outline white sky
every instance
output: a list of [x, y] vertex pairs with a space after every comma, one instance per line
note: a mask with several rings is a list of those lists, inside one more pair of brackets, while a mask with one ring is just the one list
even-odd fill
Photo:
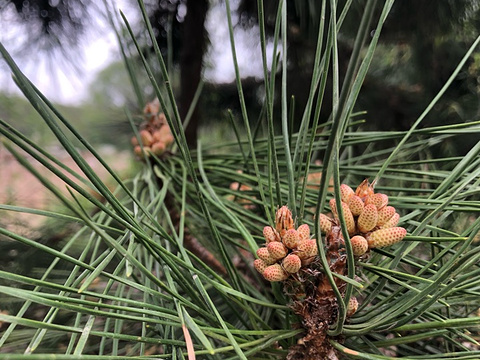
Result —
[[[0, 34], [0, 40], [14, 58], [20, 68], [25, 74], [48, 98], [57, 102], [68, 104], [77, 104], [87, 97], [87, 88], [90, 83], [101, 70], [118, 57], [118, 50], [115, 35], [108, 23], [100, 17], [95, 17], [94, 23], [91, 28], [87, 29], [77, 53], [72, 53], [79, 65], [78, 71], [64, 62], [58, 68], [51, 69], [52, 62], [42, 54], [26, 59], [24, 55], [20, 56], [14, 54], [18, 51], [16, 37], [26, 29], [16, 23], [13, 14], [7, 12], [0, 14], [0, 22], [2, 30]], [[0, 90], [17, 93], [17, 88], [11, 79], [10, 70], [0, 59]], [[116, 4], [124, 2], [116, 0]]]
[[[41, 56], [25, 61], [20, 58], [15, 58], [22, 70], [51, 101], [67, 104], [77, 104], [86, 99], [88, 86], [95, 78], [98, 73], [112, 62], [120, 58], [116, 38], [110, 26], [104, 19], [96, 17], [93, 29], [87, 32], [83, 40], [83, 45], [80, 49], [81, 53], [75, 55], [80, 59], [80, 74], [66, 66], [52, 70], [49, 66], [49, 62]], [[207, 80], [215, 82], [231, 82], [235, 78], [224, 5], [214, 5], [207, 16], [206, 24], [211, 44], [208, 55], [208, 62], [211, 66], [205, 70], [205, 76]], [[237, 54], [241, 77], [259, 76], [263, 73], [258, 32], [258, 28], [254, 28], [248, 31], [236, 30], [235, 38], [237, 49]], [[13, 14], [4, 13], [0, 15], [0, 40], [10, 52], [15, 53], [15, 41], [12, 40], [23, 30], [16, 26], [11, 26]], [[11, 79], [8, 67], [0, 61], [0, 91], [19, 92]], [[138, 17], [136, 10], [127, 6], [125, 0], [113, 0], [114, 4], [123, 10], [128, 19], [133, 23]], [[235, 0], [231, 6], [235, 8]], [[267, 53], [272, 51], [268, 48]], [[53, 70], [55, 76], [51, 75]]]
[[[224, 5], [212, 6], [206, 20], [206, 27], [210, 37], [211, 45], [207, 58], [211, 61], [213, 66], [206, 68], [205, 75], [205, 79], [215, 82], [221, 83], [234, 81], [235, 75], [233, 64], [225, 6]], [[248, 77], [255, 76], [263, 78], [263, 70], [261, 52], [259, 37], [259, 28], [256, 26], [247, 30], [243, 30], [239, 28], [235, 29], [235, 40], [237, 60], [241, 77]], [[267, 63], [271, 64], [271, 53], [273, 49], [273, 44], [269, 43], [267, 46]], [[233, 10], [232, 21], [235, 24], [238, 20], [235, 12]], [[233, 1], [233, 7], [235, 9], [237, 1]]]

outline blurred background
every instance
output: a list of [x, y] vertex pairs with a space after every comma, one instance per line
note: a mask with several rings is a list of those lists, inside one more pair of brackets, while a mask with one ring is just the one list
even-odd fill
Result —
[[[141, 41], [145, 57], [153, 54], [153, 49], [147, 38], [136, 0], [116, 0], [101, 2], [86, 0], [0, 0], [0, 40], [18, 63], [23, 71], [62, 112], [88, 140], [97, 146], [106, 159], [110, 156], [113, 168], [126, 173], [135, 171], [128, 143], [132, 132], [125, 115], [125, 108], [140, 116], [144, 103], [153, 99], [153, 91], [141, 69], [135, 73], [142, 92], [140, 100], [133, 90], [111, 22], [122, 32], [124, 25], [119, 19], [118, 11], [122, 10]], [[366, 111], [364, 129], [381, 130], [407, 130], [443, 85], [480, 31], [480, 4], [475, 0], [402, 0], [395, 3], [382, 33], [375, 57], [357, 103], [356, 111]], [[145, 0], [145, 5], [161, 49], [167, 60], [181, 116], [185, 117], [199, 85], [204, 86], [186, 133], [188, 142], [194, 147], [198, 139], [212, 138], [223, 139], [232, 136], [227, 117], [228, 108], [239, 118], [239, 105], [232, 60], [224, 0]], [[300, 122], [309, 88], [315, 50], [321, 2], [292, 1], [288, 1], [288, 92], [293, 102], [295, 119]], [[250, 122], [256, 122], [263, 114], [263, 75], [256, 4], [256, 0], [232, 0], [231, 4], [234, 15], [235, 38], [240, 69]], [[480, 53], [476, 52], [445, 95], [424, 121], [423, 127], [478, 120], [480, 113]], [[5, 64], [0, 61], [0, 117], [43, 146], [54, 146], [54, 138], [30, 105], [18, 91]], [[51, 199], [14, 161], [4, 148], [0, 148], [0, 203], [43, 208]], [[346, 70], [365, 0], [352, 2], [353, 9], [346, 18], [339, 34], [339, 64], [341, 69]], [[272, 39], [278, 1], [264, 0], [267, 37]], [[442, 144], [443, 151], [461, 154], [479, 139], [466, 137], [464, 142]], [[326, 98], [321, 116], [325, 122], [330, 114], [329, 102]], [[126, 55], [134, 54], [133, 43], [125, 42]], [[276, 104], [274, 116], [280, 120], [280, 104]], [[281, 48], [277, 48], [279, 60], [283, 62]], [[269, 40], [268, 48], [273, 51], [273, 42]], [[58, 157], [65, 155], [59, 150]]]

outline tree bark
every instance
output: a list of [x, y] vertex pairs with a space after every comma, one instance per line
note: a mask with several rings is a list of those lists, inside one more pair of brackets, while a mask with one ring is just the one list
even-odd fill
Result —
[[[208, 7], [208, 0], [187, 0], [187, 13], [184, 22], [183, 45], [180, 59], [181, 79], [180, 109], [179, 110], [182, 121], [184, 121], [189, 109], [202, 76], [203, 62], [203, 56], [205, 51], [206, 39], [205, 20]], [[190, 147], [195, 147], [197, 140], [197, 132], [200, 120], [200, 112], [196, 106], [189, 124], [185, 132], [187, 142]]]

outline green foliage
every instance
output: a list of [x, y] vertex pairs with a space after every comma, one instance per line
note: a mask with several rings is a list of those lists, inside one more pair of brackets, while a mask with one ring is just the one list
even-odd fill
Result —
[[[327, 330], [338, 357], [370, 359], [476, 359], [479, 355], [479, 248], [480, 143], [471, 147], [462, 158], [445, 155], [443, 145], [446, 140], [462, 141], [466, 135], [480, 133], [478, 120], [436, 127], [422, 127], [422, 122], [457, 76], [480, 42], [477, 38], [439, 92], [407, 131], [363, 131], [363, 114], [353, 112], [392, 1], [383, 2], [378, 9], [369, 1], [363, 13], [345, 79], [339, 80], [337, 35], [350, 6], [328, 8], [323, 0], [309, 97], [297, 133], [290, 133], [290, 104], [287, 94], [286, 62], [273, 64], [282, 74], [280, 93], [274, 91], [275, 71], [269, 73], [264, 62], [265, 112], [258, 125], [248, 117], [238, 66], [236, 83], [245, 133], [236, 141], [200, 141], [196, 150], [189, 150], [163, 57], [157, 47], [155, 65], [141, 56], [142, 63], [161, 104], [176, 142], [171, 154], [148, 158], [134, 178], [125, 180], [118, 177], [87, 140], [23, 75], [0, 43], [0, 50], [15, 76], [18, 85], [60, 144], [74, 159], [82, 172], [64, 169], [58, 160], [37, 148], [1, 119], [0, 131], [10, 152], [57, 196], [72, 214], [39, 212], [81, 225], [79, 231], [57, 246], [20, 235], [1, 227], [0, 234], [48, 259], [48, 265], [35, 271], [0, 269], [0, 306], [9, 313], [1, 313], [0, 359], [73, 358], [98, 359], [197, 358], [214, 359], [283, 359], [303, 332], [279, 284], [265, 283], [252, 266], [255, 251], [262, 242], [262, 227], [272, 225], [276, 207], [289, 203], [298, 223], [310, 223], [318, 240], [320, 261], [334, 291], [338, 309], [337, 319]], [[378, 178], [377, 189], [389, 195], [390, 202], [402, 214], [401, 223], [408, 231], [406, 240], [390, 248], [376, 250], [354, 265], [351, 247], [347, 245], [348, 279], [345, 292], [336, 289], [316, 220], [331, 196], [339, 197], [339, 182], [355, 185], [365, 178]], [[114, 178], [117, 187], [107, 187], [80, 154], [76, 144], [93, 153]], [[283, 56], [287, 59], [287, 2], [280, 2], [275, 24], [275, 47], [283, 38]], [[64, 182], [70, 192], [68, 196], [33, 168], [19, 148], [25, 150]], [[327, 74], [332, 74], [332, 113], [329, 119], [319, 117], [326, 91]], [[345, 323], [346, 304], [353, 293], [360, 299], [361, 307], [354, 317]], [[274, 128], [273, 100], [277, 95], [282, 100], [281, 133]], [[265, 54], [263, 3], [259, 1], [260, 39]], [[306, 186], [307, 175], [322, 172], [321, 182], [313, 188]], [[233, 29], [227, 0], [227, 17], [235, 61]], [[161, 78], [153, 77], [152, 65], [161, 71]], [[327, 188], [333, 176], [334, 195]], [[147, 21], [147, 36], [155, 37]], [[2, 207], [9, 210], [32, 211], [22, 208]], [[86, 211], [85, 201], [97, 211]], [[373, 36], [364, 44], [373, 26]], [[132, 35], [126, 16], [122, 17]]]
[[[129, 143], [129, 135], [128, 122], [124, 120], [124, 111], [104, 96], [96, 98], [98, 102], [88, 102], [77, 106], [55, 105], [56, 108], [67, 117], [84, 136], [91, 142], [95, 144], [110, 144], [114, 145], [118, 148], [126, 148]], [[25, 99], [15, 95], [4, 94], [0, 93], [0, 118], [12, 123], [15, 122], [17, 130], [38, 144], [44, 146], [50, 145], [55, 142], [55, 138], [45, 125], [41, 117], [35, 110]], [[127, 86], [124, 82], [122, 86]]]
[[41, 116], [36, 113], [29, 103], [25, 99], [18, 96], [3, 94], [0, 94], [0, 118], [8, 120], [21, 119], [17, 124], [18, 130], [24, 134], [30, 137], [35, 141], [42, 144], [46, 144], [54, 139], [54, 138], [43, 124]]

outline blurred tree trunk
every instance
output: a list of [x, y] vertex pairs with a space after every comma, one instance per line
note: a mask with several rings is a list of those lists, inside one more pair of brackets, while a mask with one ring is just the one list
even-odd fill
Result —
[[[183, 122], [189, 109], [202, 76], [203, 58], [206, 46], [206, 39], [205, 20], [208, 7], [208, 0], [187, 0], [187, 12], [184, 23], [183, 42], [182, 51], [180, 57], [181, 80], [180, 81], [181, 86], [180, 103], [180, 115]], [[186, 131], [186, 138], [190, 147], [195, 147], [197, 140], [197, 132], [200, 119], [200, 114], [196, 106]]]

